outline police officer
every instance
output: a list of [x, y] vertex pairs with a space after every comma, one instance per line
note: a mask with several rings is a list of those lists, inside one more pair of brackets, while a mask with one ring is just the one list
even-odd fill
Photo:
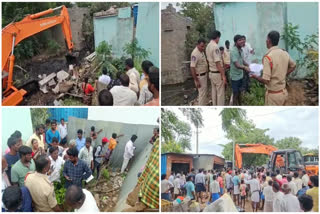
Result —
[[206, 105], [207, 103], [207, 78], [208, 66], [206, 57], [204, 52], [206, 43], [207, 42], [203, 39], [199, 39], [197, 45], [193, 51], [191, 55], [191, 65], [190, 63], [191, 73], [195, 83], [195, 85], [198, 90], [199, 96], [198, 105]]
[[225, 95], [225, 86], [227, 82], [224, 69], [222, 65], [222, 61], [220, 52], [218, 44], [221, 36], [221, 34], [219, 31], [215, 30], [212, 34], [210, 43], [207, 45], [206, 52], [207, 57], [209, 65], [209, 78], [211, 82], [212, 92], [212, 103], [214, 106], [217, 105], [222, 106], [224, 105]]
[[262, 77], [260, 77], [255, 75], [251, 75], [251, 77], [256, 79], [261, 83], [265, 84], [266, 88], [265, 99], [265, 105], [284, 105], [288, 97], [288, 93], [286, 89], [286, 76], [295, 70], [297, 64], [292, 60], [287, 52], [281, 49], [277, 46], [280, 38], [279, 32], [275, 31], [271, 31], [267, 36], [266, 45], [268, 50], [263, 59], [263, 73]]

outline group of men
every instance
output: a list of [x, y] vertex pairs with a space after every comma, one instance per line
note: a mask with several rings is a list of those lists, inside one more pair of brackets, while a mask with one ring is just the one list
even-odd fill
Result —
[[188, 197], [192, 200], [196, 200], [200, 203], [212, 203], [219, 199], [224, 194], [230, 194], [233, 198], [234, 203], [241, 211], [249, 211], [245, 205], [246, 200], [251, 201], [252, 212], [256, 212], [260, 209], [266, 212], [306, 212], [311, 211], [318, 212], [318, 200], [319, 196], [318, 187], [318, 175], [310, 176], [302, 170], [281, 175], [279, 170], [275, 173], [267, 171], [264, 167], [253, 170], [233, 170], [229, 169], [215, 170], [208, 170], [200, 169], [196, 171], [192, 168], [190, 173], [172, 173], [167, 180], [165, 173], [161, 178], [161, 198], [169, 201], [183, 197]]
[[[101, 165], [108, 162], [112, 156], [112, 154], [118, 143], [118, 138], [122, 136], [115, 133], [109, 138], [103, 137], [100, 144], [97, 140], [97, 136], [102, 132], [102, 129], [96, 133], [94, 125], [91, 128], [90, 136], [85, 138], [81, 129], [77, 130], [77, 136], [76, 140], [71, 140], [68, 146], [66, 142], [67, 129], [63, 119], [61, 119], [61, 123], [58, 127], [55, 120], [45, 122], [52, 124], [50, 128], [43, 125], [37, 126], [35, 132], [26, 143], [23, 142], [21, 132], [15, 131], [7, 141], [8, 149], [2, 159], [2, 191], [3, 195], [2, 200], [3, 202], [2, 211], [42, 211], [46, 212], [59, 211], [64, 210], [57, 202], [55, 195], [54, 182], [61, 182], [63, 176], [65, 180], [66, 195], [65, 196], [66, 204], [77, 211], [90, 211], [99, 212], [96, 202], [91, 193], [87, 190], [82, 188], [84, 181], [88, 182], [94, 179], [92, 175], [96, 172], [96, 179], [99, 178]], [[133, 134], [129, 141], [126, 143], [123, 156], [124, 160], [121, 169], [121, 173], [125, 172], [130, 160], [134, 155], [134, 143], [138, 137]], [[153, 136], [156, 140], [159, 133], [158, 128]]]
[[225, 94], [226, 87], [230, 84], [232, 91], [232, 105], [241, 105], [241, 93], [250, 93], [249, 85], [250, 77], [265, 85], [266, 89], [265, 98], [265, 105], [284, 105], [288, 97], [288, 93], [286, 89], [286, 77], [296, 69], [296, 63], [290, 57], [288, 53], [282, 49], [278, 47], [280, 36], [279, 32], [275, 31], [269, 32], [266, 39], [266, 46], [268, 49], [262, 60], [263, 67], [262, 76], [252, 72], [249, 67], [251, 63], [251, 56], [255, 53], [253, 48], [246, 41], [246, 37], [238, 34], [233, 37], [234, 45], [230, 48], [230, 42], [227, 40], [224, 47], [218, 45], [222, 34], [216, 30], [211, 34], [210, 42], [206, 45], [205, 39], [199, 39], [197, 45], [191, 55], [191, 62], [190, 66], [193, 79], [199, 95], [198, 101], [200, 106], [209, 104], [207, 100], [208, 88], [207, 83], [209, 77], [211, 85], [212, 105], [224, 106], [226, 101]]
[[[102, 75], [98, 78], [96, 86], [98, 93], [98, 101], [99, 105], [104, 106], [132, 106], [136, 105], [155, 106], [159, 106], [159, 70], [152, 62], [147, 60], [143, 61], [141, 65], [143, 74], [141, 76], [139, 72], [134, 66], [134, 61], [130, 58], [125, 61], [125, 66], [126, 72], [119, 72], [116, 74], [116, 78], [112, 79], [112, 78], [105, 66], [102, 71]], [[94, 88], [89, 84], [85, 83], [84, 92], [87, 96], [94, 92]], [[91, 91], [85, 90], [90, 86]]]

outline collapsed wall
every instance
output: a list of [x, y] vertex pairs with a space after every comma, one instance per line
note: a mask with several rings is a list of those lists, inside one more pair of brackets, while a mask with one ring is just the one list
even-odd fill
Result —
[[[97, 132], [101, 129], [104, 130], [99, 134], [97, 138], [97, 142], [101, 142], [103, 137], [107, 137], [109, 140], [112, 135], [112, 133], [123, 134], [125, 135], [123, 137], [119, 138], [117, 146], [113, 152], [110, 162], [110, 166], [115, 170], [121, 168], [123, 160], [124, 149], [126, 144], [134, 133], [138, 138], [134, 144], [136, 148], [134, 155], [135, 155], [131, 161], [133, 162], [142, 155], [145, 155], [145, 149], [150, 147], [149, 141], [153, 133], [153, 129], [157, 126], [151, 125], [131, 124], [116, 122], [102, 121], [98, 121], [82, 119], [73, 117], [69, 117], [67, 129], [68, 129], [68, 142], [72, 139], [77, 139], [77, 130], [82, 129], [84, 133], [83, 137], [90, 137], [90, 130], [91, 126], [95, 126]], [[141, 164], [140, 168], [143, 166]]]

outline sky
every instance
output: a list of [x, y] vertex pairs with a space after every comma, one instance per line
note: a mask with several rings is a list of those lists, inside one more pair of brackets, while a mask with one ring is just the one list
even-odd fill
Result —
[[157, 120], [160, 116], [160, 110], [159, 108], [141, 107], [135, 108], [137, 107], [133, 107], [127, 108], [127, 107], [105, 108], [99, 108], [90, 107], [88, 111], [88, 120], [96, 120], [109, 121], [127, 123], [135, 124], [158, 125]]
[[[318, 123], [318, 110], [315, 108], [291, 108], [281, 107], [277, 108], [267, 107], [247, 107], [247, 118], [253, 121], [257, 128], [266, 129], [270, 129], [265, 133], [267, 134], [276, 141], [288, 137], [297, 137], [301, 139], [303, 143], [302, 146], [309, 148], [318, 148], [318, 138], [319, 140], [318, 132], [319, 128]], [[219, 114], [222, 108], [207, 107], [203, 108], [204, 128], [200, 128], [199, 141], [199, 153], [208, 154], [215, 154], [221, 156], [223, 148], [217, 144], [225, 144], [230, 141], [225, 138], [225, 133], [221, 127], [222, 121]], [[196, 140], [195, 127], [192, 126], [192, 136], [191, 141], [192, 145], [192, 149], [191, 153], [196, 153]], [[185, 116], [181, 112], [181, 111], [175, 108], [168, 108], [176, 113], [179, 118], [180, 119], [189, 123]]]

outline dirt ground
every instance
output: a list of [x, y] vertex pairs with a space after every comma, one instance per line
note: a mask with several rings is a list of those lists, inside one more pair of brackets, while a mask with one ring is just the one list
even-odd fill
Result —
[[[185, 105], [197, 105], [198, 103], [197, 97], [198, 93], [195, 88], [193, 80], [189, 79], [185, 83], [181, 84], [171, 85], [162, 86], [161, 91], [161, 97], [162, 105], [172, 105], [176, 106]], [[286, 103], [287, 106], [295, 106], [314, 105], [318, 105], [318, 94], [316, 93], [318, 90], [310, 80], [290, 80], [287, 84], [288, 95], [288, 99]], [[208, 82], [209, 91], [208, 94], [209, 105], [211, 105], [210, 83]], [[229, 105], [230, 97], [226, 97], [226, 105]]]

